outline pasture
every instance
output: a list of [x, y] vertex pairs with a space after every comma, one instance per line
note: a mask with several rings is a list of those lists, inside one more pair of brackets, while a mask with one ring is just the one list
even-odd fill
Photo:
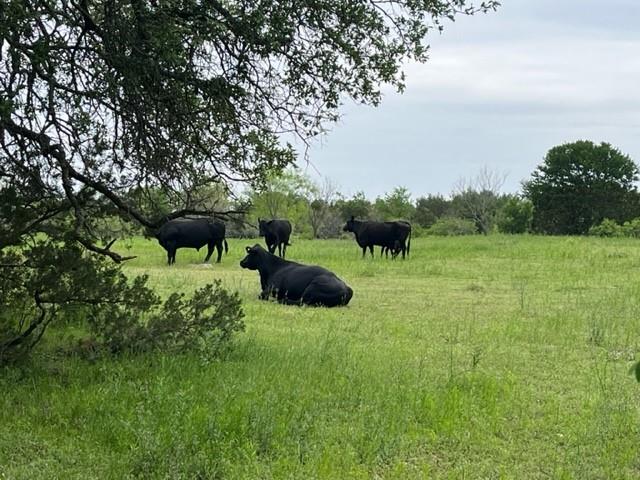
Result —
[[238, 267], [246, 246], [256, 241], [229, 239], [230, 250], [219, 265], [201, 265], [205, 251], [178, 250], [176, 265], [167, 268], [165, 251], [154, 241], [133, 239], [129, 252], [139, 256], [124, 267], [130, 275], [149, 273], [151, 283], [163, 294], [178, 290], [190, 291], [218, 277], [243, 296], [247, 328], [224, 359], [214, 360], [194, 356], [142, 355], [90, 361], [60, 352], [56, 344], [77, 326], [58, 326], [27, 368], [6, 368], [0, 372], [0, 478], [178, 478], [405, 479], [409, 478], [618, 479], [640, 478], [640, 385], [627, 373], [640, 348], [640, 243], [631, 239], [513, 236], [412, 238], [410, 260], [393, 260], [362, 258], [354, 240], [306, 241], [294, 238], [286, 254], [292, 260], [326, 266], [356, 291], [349, 307], [333, 309], [291, 307], [258, 301], [258, 274]]

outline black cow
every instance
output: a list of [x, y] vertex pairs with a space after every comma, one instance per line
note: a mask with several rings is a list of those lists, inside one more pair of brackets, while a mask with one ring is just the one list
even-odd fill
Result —
[[171, 220], [164, 224], [155, 235], [162, 247], [167, 251], [168, 261], [169, 265], [175, 263], [176, 251], [179, 248], [194, 248], [198, 250], [206, 244], [208, 249], [204, 262], [208, 262], [215, 247], [218, 253], [217, 263], [220, 263], [224, 244], [225, 252], [228, 252], [228, 244], [225, 237], [226, 228], [224, 223], [210, 218], [184, 218]]
[[279, 302], [284, 304], [322, 306], [330, 307], [347, 305], [353, 295], [353, 290], [333, 273], [323, 267], [304, 265], [280, 258], [256, 244], [252, 247], [246, 247], [247, 256], [240, 262], [240, 267], [252, 270], [258, 270], [260, 276], [261, 290], [260, 298], [266, 300], [273, 296]]
[[291, 245], [289, 241], [292, 230], [291, 223], [287, 220], [272, 219], [268, 221], [258, 218], [259, 228], [259, 234], [264, 237], [269, 253], [275, 253], [276, 245], [278, 249], [278, 255], [284, 259], [286, 255], [286, 247]]
[[362, 248], [363, 258], [368, 247], [373, 258], [374, 252], [374, 246], [382, 246], [381, 255], [386, 251], [391, 250], [393, 259], [401, 252], [404, 260], [405, 254], [409, 255], [410, 250], [411, 230], [411, 225], [405, 221], [380, 222], [370, 221], [358, 221], [352, 216], [350, 220], [346, 222], [343, 231], [353, 232], [357, 243]]

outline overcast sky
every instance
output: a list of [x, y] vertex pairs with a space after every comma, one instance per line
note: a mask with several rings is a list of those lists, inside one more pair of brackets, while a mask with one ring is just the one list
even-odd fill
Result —
[[[497, 12], [461, 18], [447, 25], [443, 34], [431, 36], [430, 62], [407, 66], [407, 89], [402, 95], [387, 90], [382, 105], [376, 108], [347, 104], [343, 110], [343, 118], [322, 141], [312, 147], [308, 157], [320, 174], [333, 180], [344, 194], [350, 195], [361, 190], [372, 199], [399, 186], [408, 187], [414, 198], [431, 193], [449, 194], [459, 179], [475, 176], [483, 167], [507, 175], [503, 191], [518, 192], [522, 180], [528, 178], [550, 148], [562, 143], [583, 139], [609, 142], [640, 163], [640, 0], [504, 0]], [[317, 178], [314, 168], [309, 167], [306, 172]]]

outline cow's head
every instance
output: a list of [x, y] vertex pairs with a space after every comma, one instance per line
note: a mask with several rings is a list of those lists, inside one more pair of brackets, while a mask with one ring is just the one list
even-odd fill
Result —
[[272, 221], [261, 220], [263, 219], [258, 218], [258, 223], [259, 235], [264, 236], [268, 231], [268, 227], [271, 222]]
[[240, 262], [240, 267], [252, 270], [257, 270], [263, 261], [267, 253], [265, 249], [258, 244], [256, 244], [252, 247], [247, 246], [246, 249], [247, 255]]
[[346, 223], [343, 228], [343, 231], [348, 232], [354, 232], [355, 223], [355, 219], [354, 216], [351, 216], [351, 217]]
[[155, 238], [159, 240], [161, 236], [160, 233], [159, 229], [156, 229], [148, 227], [144, 227], [143, 232], [144, 237], [148, 239], [151, 238]]

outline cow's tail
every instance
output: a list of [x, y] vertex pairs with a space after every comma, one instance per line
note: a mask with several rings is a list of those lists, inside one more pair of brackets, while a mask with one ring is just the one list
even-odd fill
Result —
[[407, 251], [406, 249], [407, 256], [409, 256], [410, 250], [411, 237], [412, 229], [410, 225], [409, 232], [408, 240], [407, 245]]
[[226, 238], [222, 241], [224, 241], [225, 253], [228, 253], [228, 244]]

